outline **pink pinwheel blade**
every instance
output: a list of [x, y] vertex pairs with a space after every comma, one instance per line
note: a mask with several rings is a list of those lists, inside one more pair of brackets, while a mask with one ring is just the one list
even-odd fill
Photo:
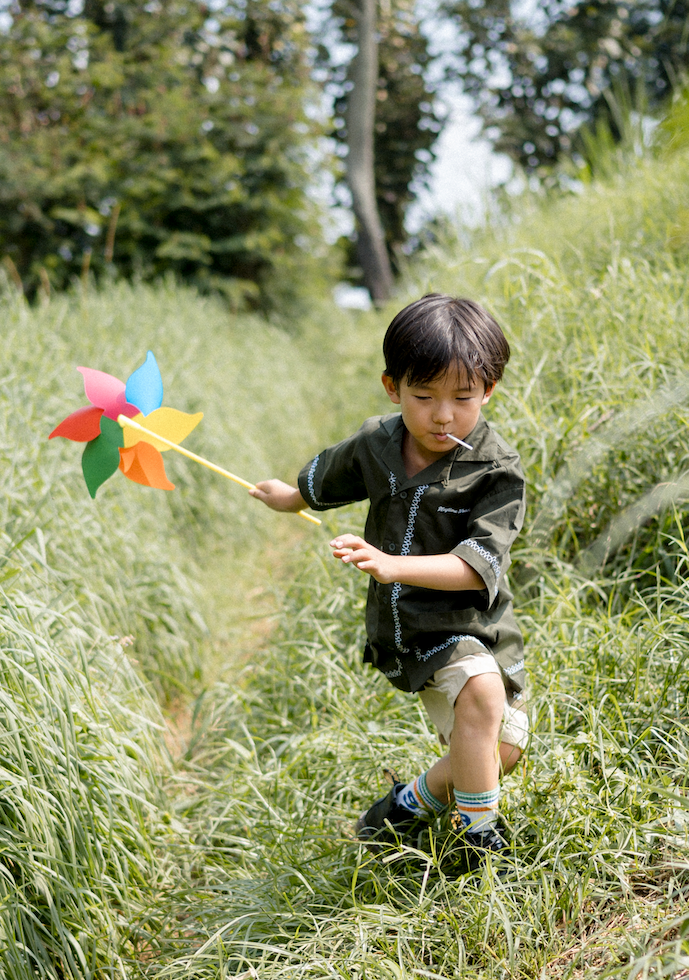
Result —
[[133, 418], [140, 413], [140, 409], [136, 406], [127, 402], [125, 393], [123, 391], [116, 399], [114, 405], [112, 414], [105, 412], [106, 416], [116, 420], [119, 414], [123, 414], [129, 418]]
[[82, 367], [77, 367], [83, 376], [86, 396], [93, 405], [103, 410], [107, 418], [116, 419], [118, 414], [124, 414], [129, 418], [139, 413], [138, 408], [127, 403], [125, 395], [125, 384], [114, 376], [98, 370]]

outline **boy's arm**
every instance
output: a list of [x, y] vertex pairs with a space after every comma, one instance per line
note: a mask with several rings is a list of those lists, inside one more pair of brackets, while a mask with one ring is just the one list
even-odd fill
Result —
[[484, 590], [486, 586], [479, 574], [460, 557], [452, 553], [436, 555], [404, 556], [391, 555], [377, 549], [358, 536], [344, 533], [330, 542], [334, 556], [366, 572], [383, 585], [398, 582], [402, 584], [444, 591]]
[[297, 512], [309, 506], [298, 489], [277, 479], [272, 479], [259, 482], [254, 489], [249, 489], [249, 494], [265, 503], [269, 508], [282, 512]]

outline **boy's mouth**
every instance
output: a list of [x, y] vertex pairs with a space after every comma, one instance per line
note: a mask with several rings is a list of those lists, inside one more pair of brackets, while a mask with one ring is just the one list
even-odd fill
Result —
[[473, 450], [473, 446], [449, 432], [432, 432], [431, 434], [436, 441], [440, 443], [443, 443], [449, 440], [454, 444], [459, 445], [469, 450]]

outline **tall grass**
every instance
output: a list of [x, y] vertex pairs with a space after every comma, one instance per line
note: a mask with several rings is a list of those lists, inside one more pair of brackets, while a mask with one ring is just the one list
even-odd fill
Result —
[[[46, 438], [58, 421], [85, 401], [77, 365], [97, 367], [125, 378], [153, 348], [163, 369], [167, 404], [192, 411], [201, 405], [207, 414], [194, 449], [254, 479], [269, 474], [282, 451], [309, 437], [314, 406], [306, 395], [319, 353], [310, 362], [285, 333], [257, 321], [232, 319], [221, 307], [167, 285], [157, 290], [116, 288], [107, 297], [96, 294], [57, 298], [49, 307], [31, 311], [9, 290], [5, 293], [0, 425], [0, 563], [3, 696], [0, 700], [4, 799], [0, 828], [4, 844], [2, 974], [15, 977], [127, 975], [120, 953], [138, 947], [132, 936], [134, 911], [146, 907], [166, 873], [160, 849], [172, 835], [161, 784], [171, 773], [166, 741], [178, 750], [188, 736], [187, 707], [218, 671], [239, 662], [241, 653], [220, 640], [236, 623], [228, 614], [212, 639], [204, 616], [228, 604], [244, 609], [250, 604], [238, 595], [255, 573], [246, 556], [272, 544], [279, 553], [282, 532], [276, 521], [255, 521], [255, 503], [235, 487], [173, 458], [167, 466], [179, 489], [169, 496], [129, 484], [118, 474], [90, 501], [80, 472], [80, 445]], [[158, 704], [166, 708], [174, 731], [167, 732]], [[273, 366], [265, 361], [266, 348], [277, 357]]]
[[[260, 976], [479, 977], [679, 976], [688, 965], [686, 900], [689, 881], [686, 780], [688, 747], [686, 586], [687, 326], [685, 254], [670, 235], [677, 189], [686, 186], [687, 158], [642, 162], [622, 184], [594, 185], [584, 196], [532, 207], [517, 226], [483, 234], [468, 251], [445, 244], [410, 272], [409, 297], [429, 289], [475, 295], [506, 325], [514, 352], [507, 376], [490, 408], [491, 421], [522, 454], [530, 483], [529, 515], [512, 574], [530, 655], [534, 737], [524, 767], [505, 781], [504, 813], [513, 839], [514, 871], [502, 880], [491, 874], [448, 882], [426, 840], [426, 858], [378, 864], [347, 837], [353, 816], [380, 790], [383, 764], [411, 775], [427, 765], [438, 750], [417, 705], [359, 667], [363, 582], [314, 558], [292, 592], [281, 626], [260, 659], [247, 664], [241, 685], [217, 688], [195, 759], [212, 768], [219, 781], [182, 810], [215, 860], [200, 867], [197, 887], [172, 914], [184, 916], [192, 940], [179, 947], [162, 920], [158, 950], [165, 977], [212, 977], [254, 968]], [[381, 363], [373, 346], [354, 368], [374, 388]], [[362, 511], [358, 507], [332, 516], [329, 530], [361, 526]], [[385, 318], [369, 317], [370, 329], [380, 336]]]
[[69, 617], [18, 592], [12, 600], [3, 594], [0, 615], [0, 729], [2, 733], [0, 771], [0, 938], [3, 976], [15, 978], [123, 976], [120, 953], [131, 937], [132, 910], [149, 902], [149, 882], [157, 873], [156, 844], [163, 844], [167, 831], [161, 817], [159, 780], [166, 763], [160, 744], [162, 720], [148, 692], [143, 688], [119, 646], [112, 641], [95, 641], [69, 622]]
[[[293, 591], [282, 627], [260, 661], [247, 666], [243, 685], [219, 690], [206, 741], [196, 746], [195, 763], [214, 772], [214, 785], [200, 784], [192, 803], [181, 801], [177, 814], [197, 829], [194, 889], [179, 892], [157, 922], [152, 954], [160, 958], [163, 977], [217, 977], [254, 967], [260, 977], [400, 977], [568, 976], [594, 962], [602, 975], [635, 976], [630, 965], [650, 953], [676, 968], [684, 949], [674, 941], [685, 929], [688, 886], [686, 773], [687, 735], [685, 668], [688, 640], [680, 605], [687, 597], [660, 592], [655, 603], [639, 603], [614, 616], [590, 607], [577, 584], [543, 583], [540, 610], [524, 616], [532, 657], [534, 741], [524, 768], [506, 780], [503, 813], [514, 843], [511, 872], [502, 880], [493, 873], [458, 881], [448, 881], [427, 840], [424, 856], [407, 852], [383, 865], [350, 839], [352, 818], [382, 785], [381, 767], [393, 764], [404, 777], [425, 768], [440, 751], [416, 702], [369, 675], [360, 664], [363, 592], [354, 572], [344, 579], [315, 559]], [[436, 853], [442, 849], [443, 828], [437, 826]], [[180, 920], [187, 938], [178, 943]]]
[[[364, 525], [361, 504], [331, 514], [320, 531], [266, 511], [237, 488], [183, 460], [169, 460], [175, 494], [150, 492], [115, 476], [91, 503], [81, 483], [77, 446], [44, 442], [53, 425], [82, 402], [77, 363], [127, 376], [151, 347], [162, 368], [168, 405], [206, 413], [191, 447], [253, 481], [272, 474], [291, 480], [308, 456], [387, 406], [380, 387], [380, 340], [391, 313], [345, 314], [321, 300], [289, 330], [239, 316], [170, 284], [63, 297], [34, 312], [7, 295], [2, 430], [3, 666], [7, 696], [0, 699], [0, 762], [7, 774], [0, 818], [5, 973], [11, 977], [322, 978], [545, 978], [682, 976], [689, 967], [686, 912], [689, 870], [687, 631], [688, 357], [686, 247], [677, 213], [689, 182], [689, 160], [683, 151], [634, 164], [625, 175], [558, 201], [525, 200], [513, 221], [482, 230], [469, 241], [445, 240], [412, 267], [395, 307], [429, 289], [471, 295], [497, 314], [514, 350], [505, 380], [489, 406], [491, 423], [521, 452], [529, 482], [529, 513], [510, 574], [529, 650], [533, 739], [526, 761], [504, 782], [503, 813], [510, 832], [510, 872], [451, 880], [444, 873], [442, 820], [411, 850], [378, 862], [351, 838], [352, 819], [381, 790], [384, 764], [409, 777], [431, 763], [440, 750], [416, 699], [396, 691], [360, 664], [365, 580], [328, 559], [327, 535]], [[170, 759], [159, 704], [179, 736]]]

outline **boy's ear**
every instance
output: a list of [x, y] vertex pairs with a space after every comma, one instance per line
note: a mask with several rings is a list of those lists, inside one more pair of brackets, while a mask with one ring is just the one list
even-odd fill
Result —
[[489, 401], [496, 387], [495, 383], [491, 384], [493, 385], [486, 386], [483, 398], [481, 404], [484, 405]]
[[391, 401], [396, 404], [400, 404], [400, 398], [398, 389], [391, 377], [384, 373], [383, 372], [381, 381]]

